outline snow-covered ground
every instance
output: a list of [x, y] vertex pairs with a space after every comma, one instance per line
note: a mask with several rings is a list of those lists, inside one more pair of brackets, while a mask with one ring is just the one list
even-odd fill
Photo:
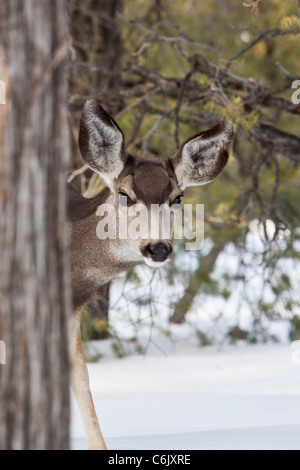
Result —
[[[132, 356], [118, 360], [107, 354], [97, 363], [89, 365], [91, 387], [103, 432], [110, 450], [149, 449], [155, 450], [174, 449], [281, 449], [300, 450], [300, 366], [292, 362], [292, 357], [295, 352], [290, 345], [226, 346], [221, 349], [215, 347], [201, 348], [185, 345], [171, 348], [164, 357], [158, 350], [149, 350], [147, 356]], [[77, 407], [73, 401], [72, 408], [72, 445], [74, 449], [87, 449], [87, 443]], [[101, 342], [100, 347], [107, 352], [107, 344]]]

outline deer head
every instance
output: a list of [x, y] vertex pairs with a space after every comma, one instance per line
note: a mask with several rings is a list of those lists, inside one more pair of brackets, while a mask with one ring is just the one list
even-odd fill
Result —
[[[133, 236], [128, 229], [123, 239], [128, 244], [128, 248], [148, 264], [153, 267], [158, 267], [165, 263], [172, 252], [172, 233], [175, 217], [180, 207], [183, 191], [187, 186], [202, 185], [209, 183], [215, 179], [223, 169], [228, 161], [229, 151], [234, 138], [233, 124], [229, 121], [224, 120], [212, 129], [198, 134], [186, 141], [172, 158], [161, 158], [145, 159], [128, 154], [126, 150], [124, 136], [118, 125], [103, 109], [97, 101], [91, 100], [86, 103], [82, 115], [79, 138], [79, 143], [82, 156], [91, 169], [100, 175], [110, 189], [109, 201], [113, 206], [117, 215], [117, 224], [121, 225], [121, 220], [126, 221], [126, 227], [130, 227], [130, 223], [142, 212], [148, 216], [145, 223], [140, 223], [147, 232], [147, 237], [141, 235], [144, 230], [140, 230], [140, 236]], [[162, 236], [159, 221], [160, 213], [151, 212], [152, 207], [163, 207], [166, 216], [163, 220], [168, 220], [169, 228], [165, 231], [166, 235]]]

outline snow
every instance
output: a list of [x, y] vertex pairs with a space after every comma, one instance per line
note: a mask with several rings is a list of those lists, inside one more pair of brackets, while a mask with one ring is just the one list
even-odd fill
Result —
[[[109, 352], [110, 343], [100, 341], [97, 347], [101, 349], [104, 356], [99, 362], [88, 365], [92, 392], [103, 433], [110, 450], [138, 450], [142, 449], [163, 450], [223, 449], [300, 450], [300, 367], [293, 359], [294, 350], [291, 345], [246, 345], [200, 348], [190, 345], [176, 345], [169, 348], [166, 355], [150, 347], [146, 356], [131, 356], [116, 360]], [[72, 449], [87, 449], [87, 442], [77, 407], [73, 400], [72, 405]]]

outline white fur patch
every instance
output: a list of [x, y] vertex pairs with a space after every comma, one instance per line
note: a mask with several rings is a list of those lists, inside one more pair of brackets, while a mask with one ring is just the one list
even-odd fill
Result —
[[121, 262], [132, 262], [141, 263], [143, 259], [143, 258], [142, 254], [138, 251], [137, 251], [124, 242], [124, 243], [119, 245], [116, 250], [115, 249], [114, 256]]
[[[109, 184], [120, 175], [124, 167], [124, 163], [121, 157], [121, 152], [123, 140], [123, 136], [117, 127], [116, 127], [112, 121], [113, 128], [107, 125], [96, 117], [94, 115], [90, 121], [89, 130], [90, 128], [90, 147], [99, 168], [96, 171], [108, 185]], [[103, 166], [103, 171], [100, 170]]]
[[163, 262], [156, 262], [154, 261], [150, 258], [144, 257], [144, 260], [146, 264], [152, 268], [159, 268], [166, 264], [168, 260], [167, 260]]

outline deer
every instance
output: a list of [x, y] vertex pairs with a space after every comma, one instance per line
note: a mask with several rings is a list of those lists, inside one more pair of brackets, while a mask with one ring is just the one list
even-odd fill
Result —
[[[107, 283], [122, 273], [138, 265], [145, 263], [152, 268], [159, 268], [169, 260], [172, 254], [172, 240], [173, 220], [180, 207], [185, 188], [191, 186], [204, 185], [213, 181], [221, 172], [227, 163], [234, 138], [234, 127], [230, 121], [224, 120], [211, 129], [201, 132], [187, 140], [171, 158], [159, 157], [146, 158], [127, 153], [124, 135], [118, 124], [114, 120], [102, 107], [98, 100], [92, 99], [85, 103], [82, 113], [79, 132], [79, 148], [83, 159], [92, 170], [100, 175], [106, 186], [99, 194], [92, 198], [85, 198], [68, 183], [68, 214], [71, 227], [71, 286], [73, 307], [70, 348], [72, 367], [72, 388], [88, 439], [89, 450], [103, 450], [107, 449], [98, 420], [90, 388], [88, 371], [82, 348], [80, 322], [82, 311], [98, 292], [99, 287]], [[134, 217], [139, 205], [149, 212], [151, 205], [163, 205], [168, 208], [177, 207], [174, 217], [169, 219], [172, 226], [167, 237], [161, 238], [158, 233], [155, 239], [150, 232], [149, 238], [117, 236], [109, 238], [97, 237], [97, 226], [99, 222], [98, 209], [108, 204], [112, 206], [128, 220]]]

